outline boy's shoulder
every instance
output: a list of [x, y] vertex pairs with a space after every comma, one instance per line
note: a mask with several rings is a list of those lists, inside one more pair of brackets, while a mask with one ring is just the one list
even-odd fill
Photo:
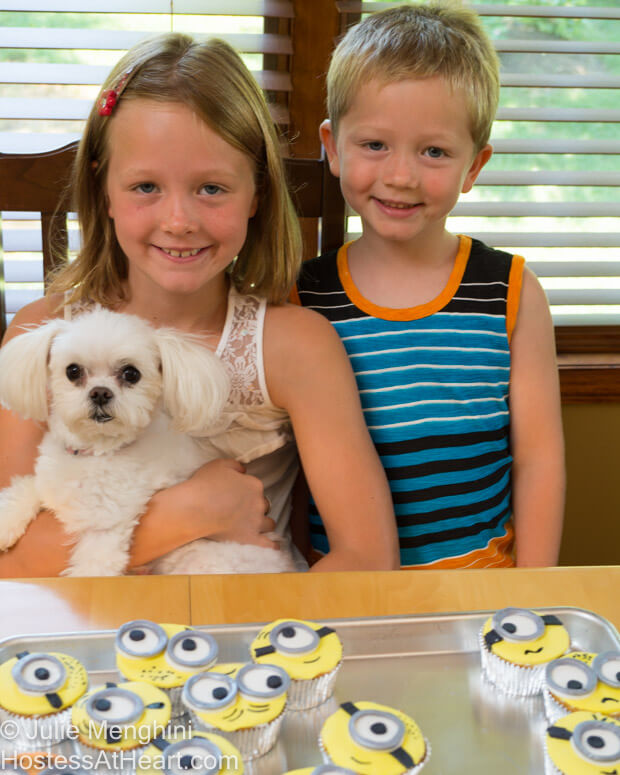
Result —
[[340, 289], [341, 285], [338, 272], [338, 266], [337, 262], [338, 250], [334, 249], [314, 258], [304, 261], [300, 271], [297, 283], [298, 290], [329, 289]]

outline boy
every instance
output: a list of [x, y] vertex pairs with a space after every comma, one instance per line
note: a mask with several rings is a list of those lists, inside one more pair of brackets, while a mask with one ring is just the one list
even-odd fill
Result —
[[[468, 192], [493, 152], [488, 142], [499, 93], [498, 60], [476, 14], [458, 5], [439, 2], [423, 6], [404, 6], [376, 13], [349, 30], [333, 54], [327, 80], [329, 118], [319, 128], [332, 172], [339, 177], [344, 198], [362, 220], [363, 234], [357, 241], [306, 263], [297, 286], [300, 303], [324, 314], [334, 324], [347, 350], [355, 372], [367, 422], [390, 481], [398, 521], [402, 567], [482, 567], [551, 565], [557, 563], [563, 516], [564, 488], [563, 439], [553, 329], [544, 291], [521, 258], [492, 249], [475, 240], [446, 232], [445, 221], [461, 193]], [[328, 549], [318, 513], [311, 508], [311, 529], [314, 548], [323, 553]]]

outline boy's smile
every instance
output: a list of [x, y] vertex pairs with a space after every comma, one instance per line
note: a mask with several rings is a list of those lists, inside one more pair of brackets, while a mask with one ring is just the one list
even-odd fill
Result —
[[453, 208], [461, 192], [469, 191], [482, 167], [492, 153], [489, 145], [476, 154], [467, 119], [467, 107], [464, 95], [453, 90], [442, 77], [419, 79], [410, 79], [386, 83], [375, 79], [359, 88], [349, 109], [341, 119], [335, 136], [328, 121], [321, 126], [321, 133], [332, 171], [339, 176], [344, 197], [362, 219], [364, 233], [358, 243], [364, 241], [376, 248], [387, 248], [389, 243], [414, 244], [443, 235], [446, 217]]

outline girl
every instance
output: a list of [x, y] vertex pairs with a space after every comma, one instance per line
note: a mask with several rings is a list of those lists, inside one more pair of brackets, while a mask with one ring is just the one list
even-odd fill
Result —
[[[93, 302], [142, 317], [155, 326], [172, 326], [201, 336], [205, 345], [219, 354], [231, 375], [232, 389], [225, 415], [226, 428], [211, 439], [221, 458], [200, 468], [189, 480], [156, 494], [135, 532], [131, 566], [135, 568], [199, 536], [275, 547], [265, 532], [287, 536], [291, 489], [297, 469], [293, 430], [306, 475], [324, 516], [331, 552], [314, 566], [317, 570], [396, 567], [397, 541], [388, 485], [363, 421], [355, 383], [342, 346], [328, 322], [315, 313], [284, 303], [297, 273], [300, 251], [298, 225], [286, 187], [277, 136], [261, 91], [237, 54], [223, 41], [195, 42], [186, 35], [171, 34], [137, 45], [113, 69], [88, 119], [74, 169], [74, 194], [83, 237], [80, 255], [58, 273], [45, 297], [20, 310], [7, 331], [6, 340], [50, 317], [75, 314]], [[57, 575], [69, 559], [68, 539], [51, 513], [42, 511], [17, 545], [0, 557], [0, 576]], [[43, 430], [3, 409], [0, 414], [0, 488], [7, 486], [12, 476], [31, 472]]]

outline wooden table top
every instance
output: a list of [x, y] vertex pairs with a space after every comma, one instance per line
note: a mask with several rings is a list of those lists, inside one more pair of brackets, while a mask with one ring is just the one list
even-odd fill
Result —
[[511, 569], [452, 571], [412, 571], [203, 576], [147, 576], [108, 578], [7, 580], [0, 581], [0, 638], [22, 634], [112, 629], [131, 619], [144, 618], [156, 621], [199, 625], [269, 621], [284, 617], [322, 619], [350, 617], [403, 615], [499, 609], [508, 606], [533, 608], [572, 606], [589, 610], [603, 617], [620, 630], [620, 566], [536, 569]]

